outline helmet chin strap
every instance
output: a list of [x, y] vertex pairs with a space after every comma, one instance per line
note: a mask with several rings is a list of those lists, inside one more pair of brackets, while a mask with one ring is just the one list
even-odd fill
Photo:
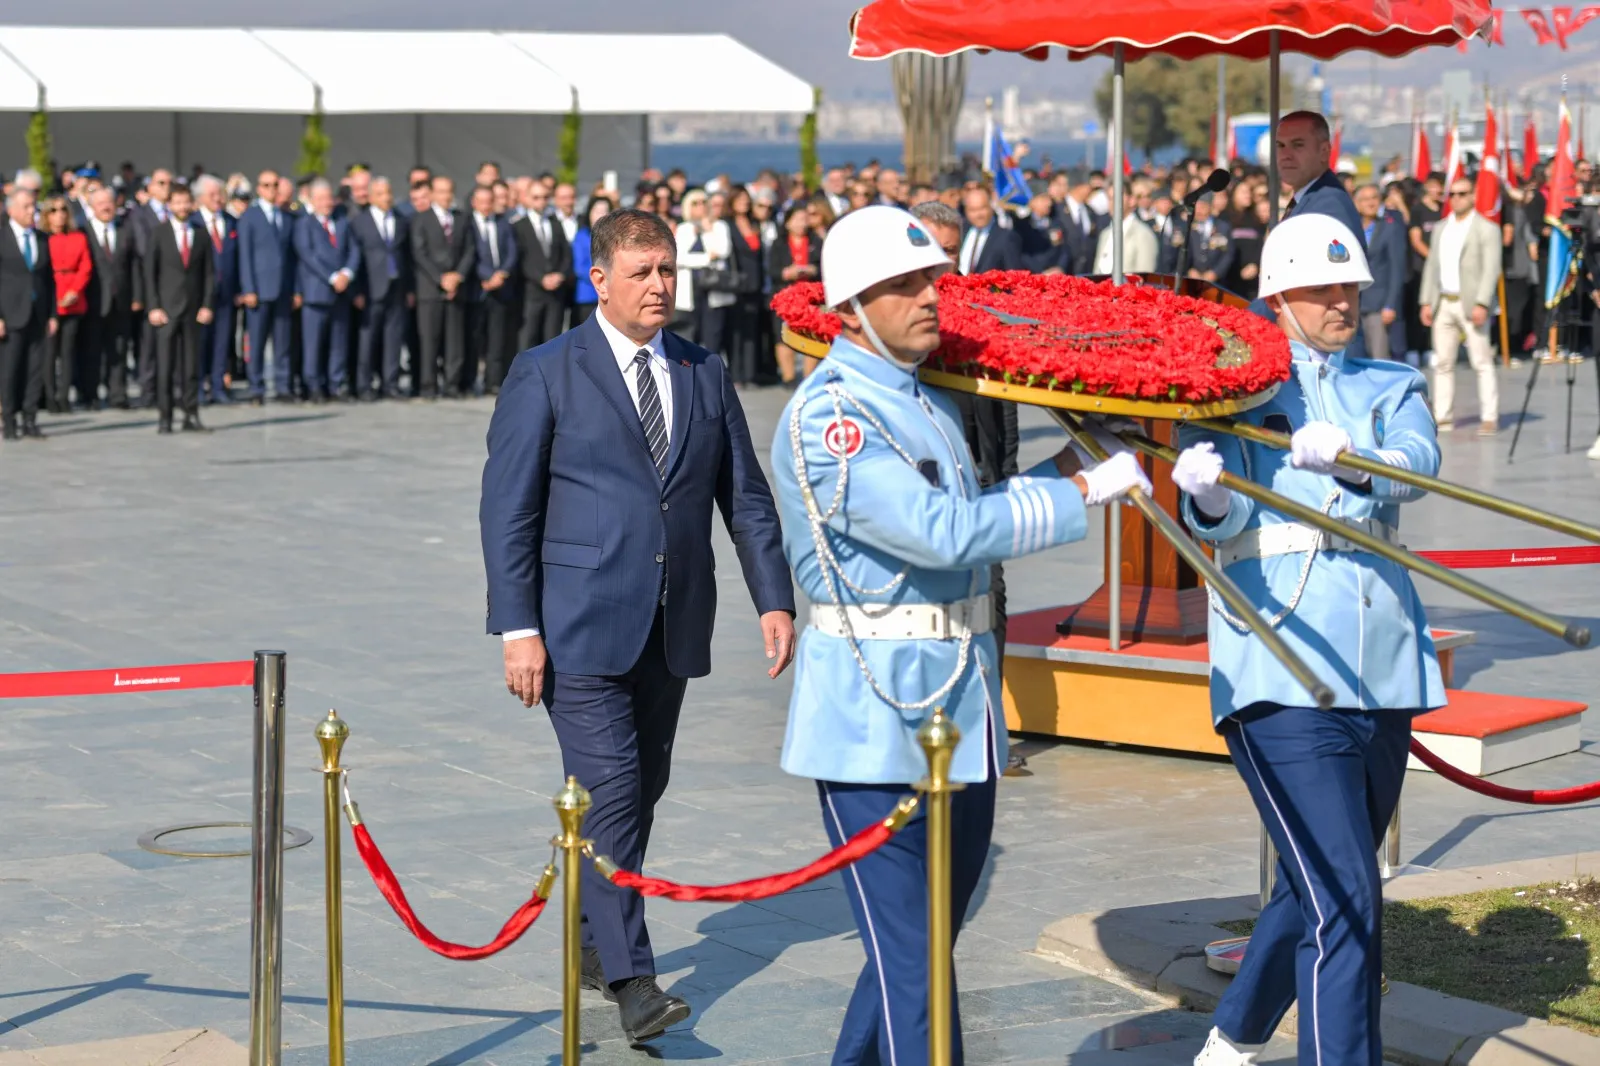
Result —
[[1313, 358], [1319, 361], [1325, 361], [1330, 354], [1323, 351], [1311, 342], [1297, 318], [1285, 299], [1280, 296], [1280, 312], [1287, 316], [1294, 335], [1312, 354]]
[[911, 362], [903, 361], [892, 354], [876, 332], [857, 297], [851, 297], [850, 305], [860, 320], [863, 332], [877, 353], [888, 362], [907, 372], [915, 371], [927, 356], [922, 356]]

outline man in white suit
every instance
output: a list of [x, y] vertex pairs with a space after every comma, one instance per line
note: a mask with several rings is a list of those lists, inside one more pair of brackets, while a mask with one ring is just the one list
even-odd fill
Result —
[[[1149, 273], [1156, 271], [1159, 255], [1159, 243], [1154, 231], [1137, 216], [1133, 196], [1124, 196], [1123, 235], [1123, 268], [1125, 273]], [[1098, 275], [1110, 275], [1113, 271], [1113, 228], [1108, 225], [1100, 233], [1096, 251], [1094, 273]]]

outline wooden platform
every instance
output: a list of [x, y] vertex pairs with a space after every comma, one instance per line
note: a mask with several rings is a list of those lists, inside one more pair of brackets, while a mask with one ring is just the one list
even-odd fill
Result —
[[[1103, 637], [1057, 635], [1056, 625], [1072, 608], [1054, 607], [1009, 618], [1004, 690], [1007, 724], [1011, 731], [1197, 753], [1226, 754], [1225, 746], [1212, 727], [1209, 696], [1209, 662], [1207, 644], [1127, 643], [1113, 653]], [[1416, 719], [1416, 734], [1429, 748], [1467, 772], [1483, 775], [1576, 750], [1584, 704], [1451, 690], [1449, 706]], [[1475, 640], [1471, 632], [1433, 630], [1446, 685], [1451, 681], [1454, 650]]]

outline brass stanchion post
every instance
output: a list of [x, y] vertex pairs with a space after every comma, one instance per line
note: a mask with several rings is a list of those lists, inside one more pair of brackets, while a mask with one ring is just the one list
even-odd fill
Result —
[[563, 1019], [563, 1066], [578, 1066], [581, 1058], [581, 1038], [579, 1018], [581, 961], [581, 907], [580, 890], [586, 841], [581, 836], [582, 823], [592, 803], [590, 794], [579, 785], [575, 777], [568, 776], [565, 786], [552, 800], [561, 824], [561, 834], [552, 840], [552, 845], [564, 852], [564, 933], [562, 1009]]
[[252, 875], [249, 1066], [278, 1066], [281, 1062], [283, 872], [284, 794], [283, 765], [286, 741], [284, 726], [286, 675], [286, 655], [280, 651], [257, 651], [254, 656], [254, 720], [255, 724], [252, 802]]
[[915, 787], [925, 795], [928, 898], [929, 975], [928, 980], [929, 1066], [951, 1066], [953, 1051], [952, 987], [953, 913], [951, 882], [951, 794], [962, 787], [948, 780], [953, 755], [961, 737], [959, 729], [945, 717], [942, 707], [937, 707], [916, 733], [928, 764], [928, 776]]
[[318, 724], [315, 733], [322, 755], [324, 782], [325, 882], [329, 1066], [345, 1066], [343, 970], [341, 825], [340, 820], [342, 779], [344, 771], [340, 763], [342, 749], [349, 735], [349, 727], [331, 708], [326, 719]]

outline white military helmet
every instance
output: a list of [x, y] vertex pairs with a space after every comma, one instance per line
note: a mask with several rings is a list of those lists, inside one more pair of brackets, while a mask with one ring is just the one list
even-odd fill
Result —
[[825, 238], [821, 255], [821, 269], [827, 307], [839, 307], [880, 281], [932, 267], [950, 267], [949, 259], [927, 228], [906, 210], [885, 205], [873, 205], [848, 212], [835, 223]]
[[1374, 284], [1366, 256], [1359, 241], [1347, 226], [1332, 216], [1309, 213], [1290, 217], [1269, 231], [1261, 255], [1259, 295], [1263, 300], [1294, 288], [1355, 283], [1363, 290]]

